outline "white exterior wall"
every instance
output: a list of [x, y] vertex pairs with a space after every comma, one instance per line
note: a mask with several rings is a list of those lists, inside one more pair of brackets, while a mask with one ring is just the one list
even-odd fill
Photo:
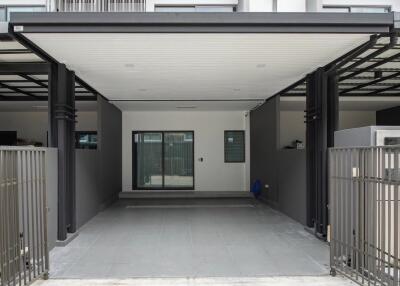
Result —
[[170, 6], [181, 6], [196, 5], [213, 6], [211, 5], [226, 6], [224, 5], [234, 6], [238, 4], [238, 0], [147, 0], [146, 3], [146, 12], [154, 12], [155, 10], [155, 6], [159, 5]]
[[[381, 5], [379, 6], [386, 5], [391, 6], [393, 11], [400, 11], [400, 0], [148, 0], [146, 3], [146, 12], [153, 12], [155, 5], [217, 5], [237, 5], [240, 12], [271, 12], [275, 11], [280, 12], [315, 12], [322, 11], [323, 5], [338, 6], [361, 5], [368, 6]], [[0, 0], [0, 5], [8, 5], [13, 6], [24, 5], [31, 6], [46, 5], [46, 0]]]
[[306, 0], [278, 0], [277, 3], [277, 12], [306, 12]]
[[241, 0], [243, 1], [247, 1], [248, 5], [247, 3], [248, 10], [245, 12], [272, 12], [273, 10], [273, 0]]
[[[194, 130], [194, 171], [195, 191], [247, 191], [247, 180], [246, 163], [224, 163], [224, 130], [246, 130], [246, 135], [249, 131], [246, 128], [245, 112], [235, 111], [208, 112], [204, 111], [166, 111], [162, 112], [158, 111], [141, 111], [137, 112], [123, 112], [122, 117], [122, 150], [123, 154], [122, 163], [122, 181], [123, 191], [132, 191], [132, 131], [146, 131], [156, 130], [160, 131], [175, 130]], [[249, 142], [246, 142], [246, 162], [249, 159], [248, 154]], [[198, 160], [200, 157], [204, 158], [203, 163]]]
[[[17, 131], [18, 138], [40, 142], [45, 146], [47, 141], [46, 136], [48, 121], [48, 116], [47, 112], [37, 111], [39, 112], [6, 112], [2, 111], [0, 114], [0, 131]], [[82, 112], [77, 111], [77, 119], [76, 130], [81, 131], [97, 131], [97, 113], [92, 111]]]
[[[321, 12], [323, 5], [338, 6], [349, 6], [353, 5], [370, 6], [391, 6], [393, 11], [400, 11], [400, 0], [239, 0], [239, 2], [244, 2], [239, 5], [240, 8], [239, 11], [259, 12], [273, 12], [276, 5], [276, 12]], [[276, 2], [275, 6], [273, 1], [277, 1]]]
[[[293, 141], [297, 139], [305, 142], [306, 138], [306, 126], [304, 122], [304, 112], [300, 111], [281, 111], [280, 118], [280, 139], [281, 149], [285, 146], [290, 145]], [[339, 130], [358, 127], [369, 126], [376, 124], [376, 111], [340, 111], [339, 116]]]
[[46, 5], [46, 0], [0, 0], [0, 5], [15, 6], [35, 6]]
[[382, 6], [391, 6], [393, 11], [400, 11], [400, 0], [323, 0], [322, 3], [324, 5], [336, 6], [334, 5], [342, 6], [340, 5], [347, 6], [357, 5], [366, 6], [375, 6], [373, 5]]

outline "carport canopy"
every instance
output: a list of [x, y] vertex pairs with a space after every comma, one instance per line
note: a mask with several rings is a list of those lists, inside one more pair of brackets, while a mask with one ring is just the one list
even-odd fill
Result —
[[278, 13], [73, 13], [14, 13], [11, 20], [11, 31], [19, 40], [32, 46], [34, 50], [50, 59], [64, 64], [122, 110], [174, 110], [184, 108], [242, 110], [250, 110], [315, 69], [326, 65], [369, 40], [371, 35], [389, 33], [395, 25], [395, 14]]

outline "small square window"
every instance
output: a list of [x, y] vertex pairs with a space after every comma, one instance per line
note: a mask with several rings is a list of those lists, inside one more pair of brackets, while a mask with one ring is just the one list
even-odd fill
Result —
[[75, 140], [76, 138], [75, 145], [76, 149], [97, 149], [97, 132], [95, 131], [76, 131], [75, 134]]
[[230, 131], [225, 131], [224, 137], [225, 163], [240, 163], [245, 162], [245, 132], [242, 130], [234, 130]]

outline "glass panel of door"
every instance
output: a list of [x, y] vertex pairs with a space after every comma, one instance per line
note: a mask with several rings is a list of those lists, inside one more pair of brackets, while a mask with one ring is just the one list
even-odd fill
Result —
[[194, 189], [194, 148], [194, 140], [193, 131], [172, 131], [152, 132], [146, 131], [144, 132], [134, 132], [134, 157], [137, 158], [133, 161], [135, 173], [134, 186], [138, 189]]

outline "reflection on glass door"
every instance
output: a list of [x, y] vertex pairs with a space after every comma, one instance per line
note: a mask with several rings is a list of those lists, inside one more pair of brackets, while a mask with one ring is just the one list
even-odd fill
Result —
[[133, 184], [135, 189], [180, 189], [189, 190], [194, 189], [194, 135], [193, 131], [164, 131], [160, 132], [146, 131], [144, 132], [133, 132], [133, 159], [134, 180]]
[[163, 186], [162, 167], [162, 133], [158, 132], [151, 133], [148, 132], [144, 133], [138, 133], [134, 134], [134, 145], [136, 148], [136, 185], [138, 189], [145, 188], [160, 188]]
[[193, 185], [193, 132], [166, 132], [164, 135], [164, 186], [168, 188], [191, 188]]

